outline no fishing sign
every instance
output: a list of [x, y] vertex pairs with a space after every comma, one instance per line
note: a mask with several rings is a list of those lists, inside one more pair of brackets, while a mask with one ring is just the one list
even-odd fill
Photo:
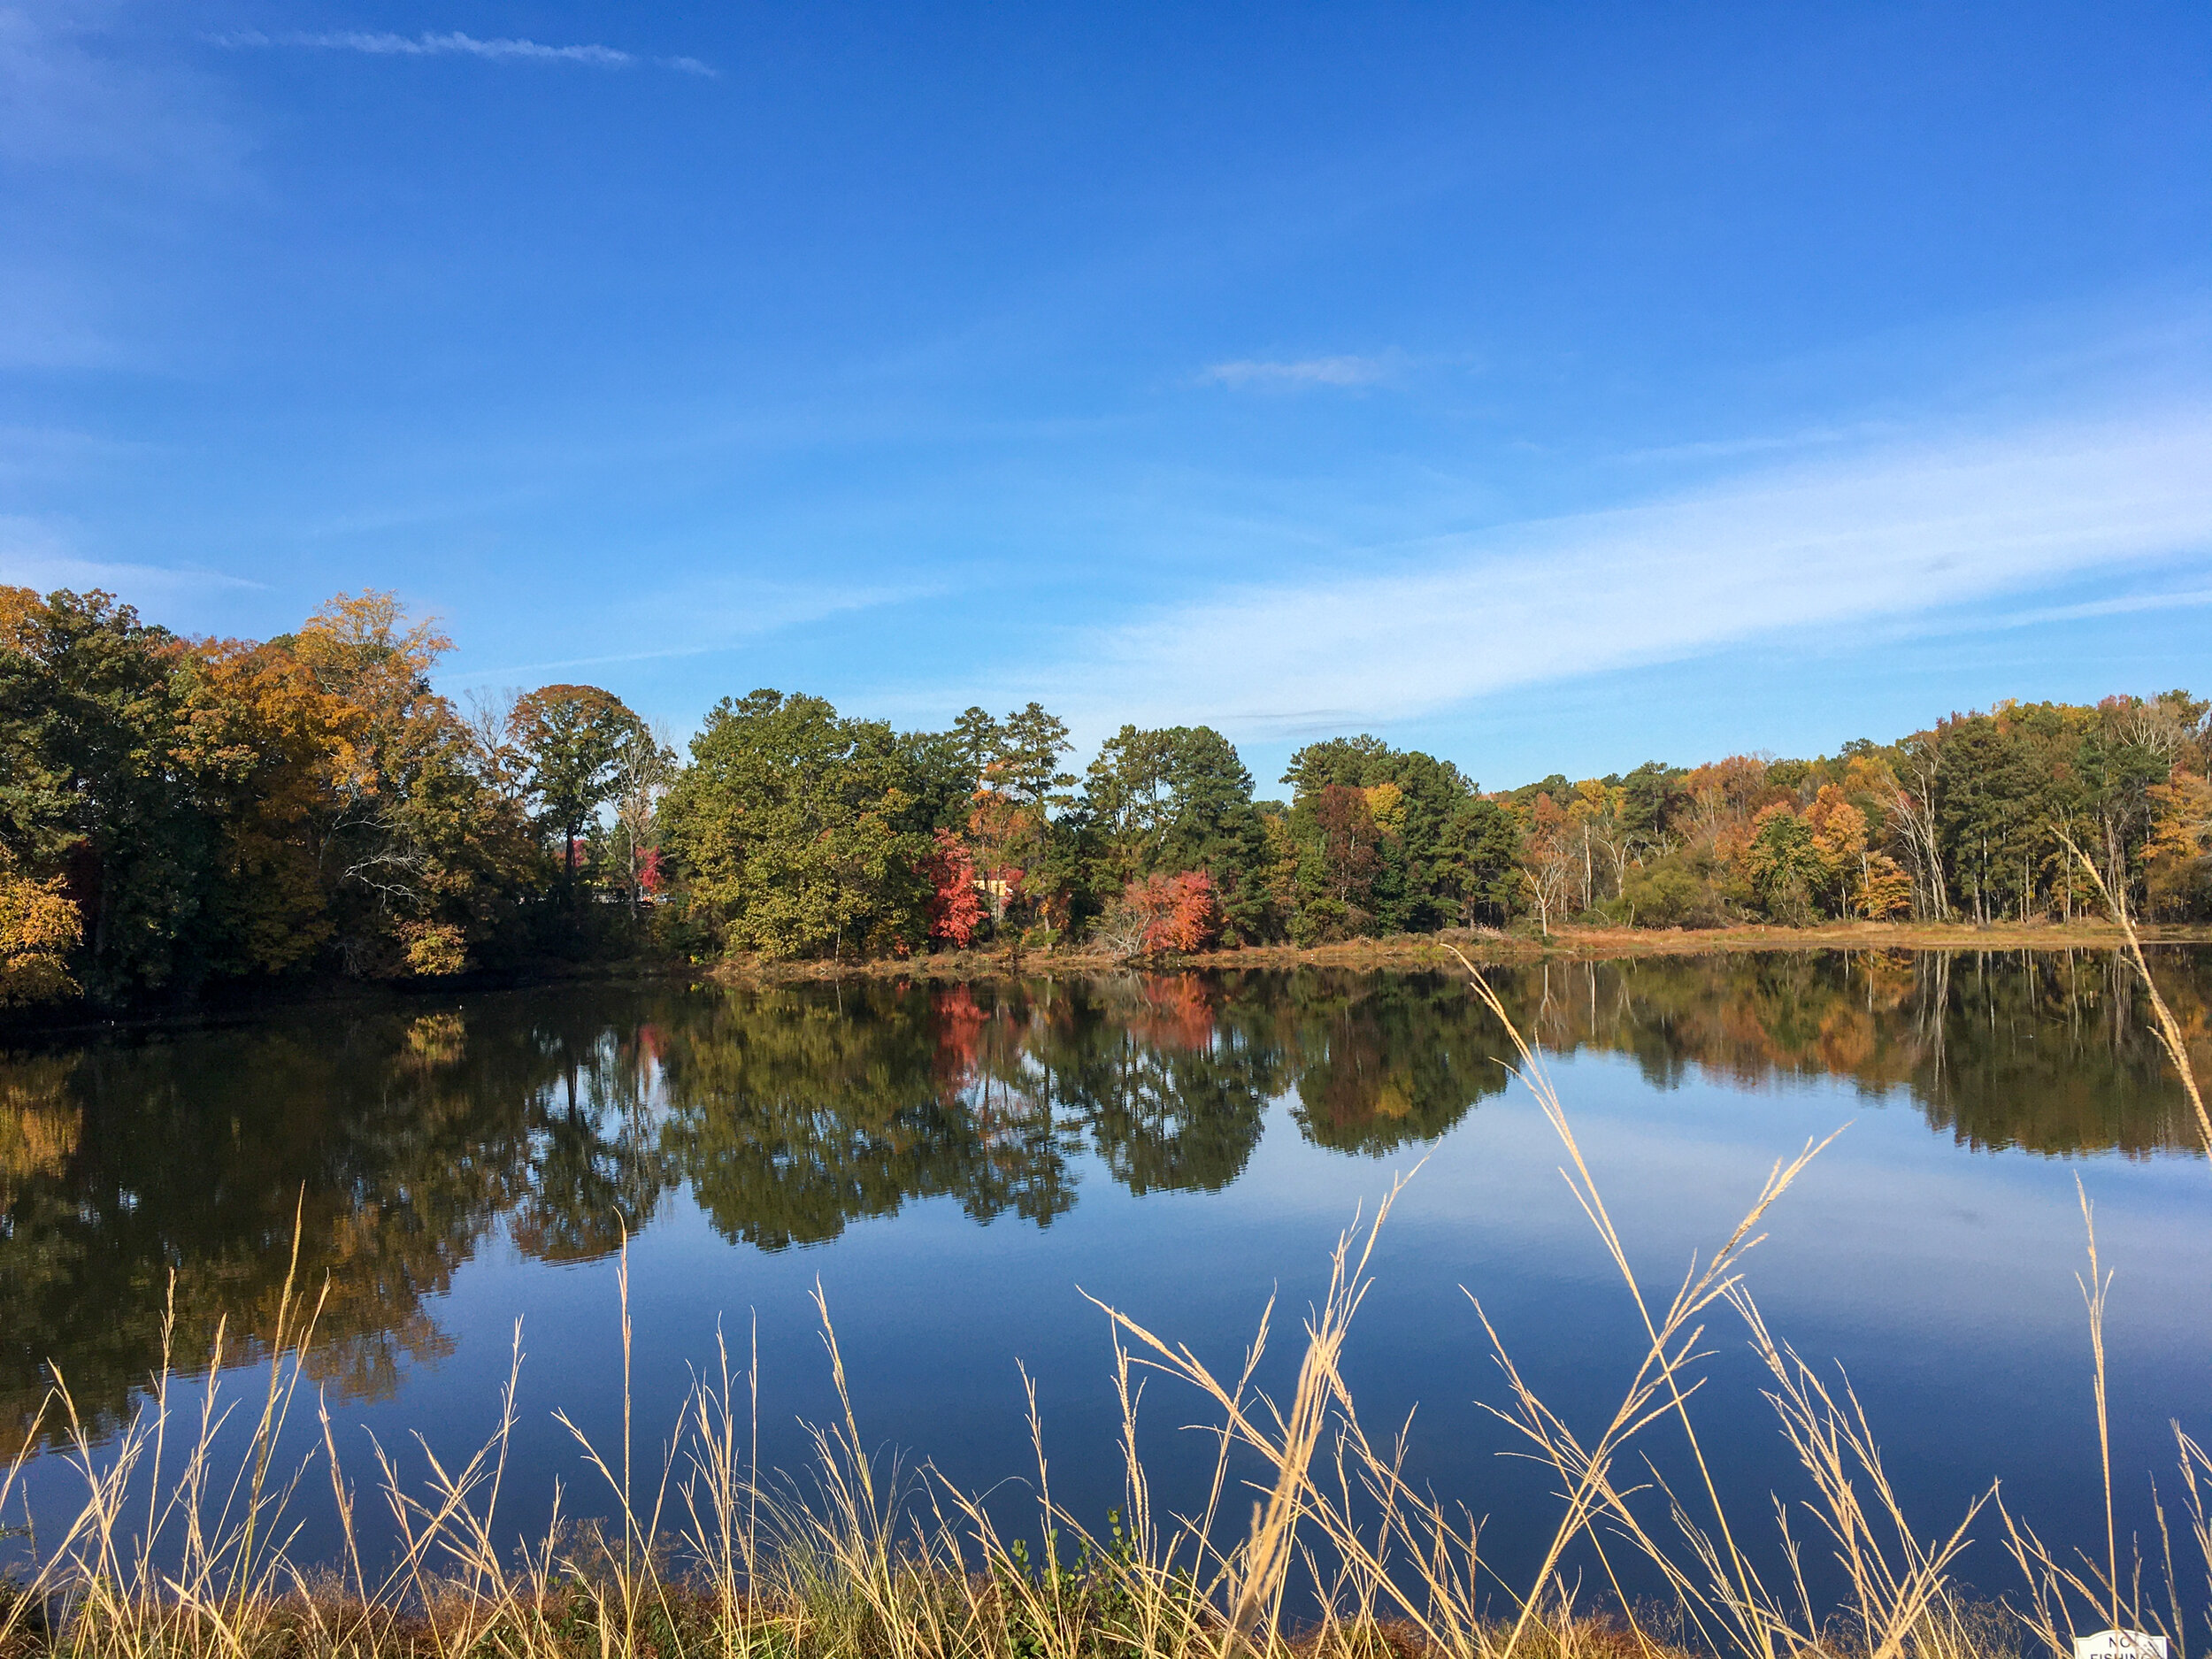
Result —
[[2091, 1636], [2076, 1638], [2073, 1644], [2074, 1659], [2168, 1659], [2168, 1642], [2165, 1637], [2137, 1632], [2108, 1630]]

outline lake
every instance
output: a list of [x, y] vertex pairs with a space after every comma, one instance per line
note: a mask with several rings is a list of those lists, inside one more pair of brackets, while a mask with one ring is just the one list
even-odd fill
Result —
[[[1059, 1500], [1101, 1520], [1121, 1494], [1108, 1325], [1090, 1295], [1233, 1369], [1271, 1294], [1279, 1300], [1264, 1381], [1282, 1385], [1336, 1234], [1418, 1165], [1382, 1236], [1348, 1370], [1370, 1425], [1410, 1423], [1409, 1472], [1491, 1520], [1485, 1545], [1508, 1578], [1539, 1549], [1550, 1486], [1485, 1408], [1505, 1398], [1471, 1296], [1541, 1395], [1594, 1433], [1642, 1353], [1635, 1311], [1560, 1175], [1561, 1144], [1526, 1090], [1504, 1071], [1505, 1033], [1454, 976], [1308, 972], [940, 984], [572, 987], [323, 1007], [12, 1052], [0, 1063], [0, 1436], [22, 1448], [51, 1363], [98, 1433], [132, 1410], [159, 1357], [172, 1279], [178, 1356], [203, 1364], [221, 1320], [238, 1358], [271, 1329], [297, 1220], [302, 1282], [329, 1289], [310, 1368], [359, 1474], [371, 1435], [402, 1456], [466, 1452], [493, 1430], [520, 1321], [519, 1420], [503, 1510], [534, 1527], [562, 1483], [572, 1511], [598, 1502], [559, 1409], [603, 1443], [619, 1441], [624, 1370], [618, 1272], [626, 1236], [636, 1436], [649, 1462], [723, 1332], [742, 1363], [757, 1342], [763, 1462], [804, 1464], [803, 1422], [834, 1410], [814, 1294], [833, 1317], [864, 1436], [972, 1489], [1029, 1472], [1024, 1375], [1033, 1379]], [[2152, 1538], [2148, 1478], [2174, 1469], [2170, 1419], [2212, 1429], [2212, 1175], [2124, 967], [2105, 954], [1796, 953], [1519, 966], [1493, 977], [1548, 1066], [1645, 1283], [1664, 1299], [1692, 1258], [1724, 1240], [1775, 1161], [1842, 1129], [1770, 1217], [1747, 1278], [1777, 1336], [1848, 1371], [1921, 1529], [1945, 1532], [1990, 1480], [2048, 1536], [2088, 1546], [2101, 1530], [2077, 1180], [2093, 1204], [2111, 1291], [2108, 1337], [2121, 1527]], [[1759, 1525], [1769, 1491], [1803, 1497], [1732, 1313], [1709, 1321], [1711, 1381], [1695, 1402], [1724, 1494]], [[1185, 1498], [1210, 1464], [1195, 1402], [1154, 1384], [1141, 1446], [1164, 1496]], [[2212, 957], [2173, 949], [2154, 958], [2183, 1019], [2203, 1033]], [[35, 1509], [66, 1506], [73, 1477], [42, 1453], [27, 1482]], [[1966, 1576], [1992, 1591], [2011, 1584], [1985, 1523]], [[308, 1502], [300, 1549], [331, 1549], [329, 1522]]]

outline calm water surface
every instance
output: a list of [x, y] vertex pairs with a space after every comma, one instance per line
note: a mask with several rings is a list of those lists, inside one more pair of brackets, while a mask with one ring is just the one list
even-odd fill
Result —
[[[832, 1409], [811, 1297], [818, 1283], [837, 1323], [864, 1432], [978, 1486], [1027, 1470], [1021, 1367], [1036, 1378], [1059, 1498], [1099, 1517], [1118, 1498], [1106, 1324], [1083, 1291], [1232, 1366], [1272, 1291], [1294, 1312], [1318, 1290], [1333, 1237], [1400, 1171], [1421, 1165], [1385, 1236], [1350, 1371], [1371, 1424], [1412, 1419], [1417, 1478], [1494, 1518], [1487, 1542], [1509, 1576], [1546, 1487], [1479, 1405], [1502, 1395], [1468, 1294], [1479, 1297], [1539, 1391], [1594, 1431], [1641, 1354], [1633, 1313], [1558, 1175], [1558, 1141], [1500, 1064], [1504, 1036], [1450, 978], [1301, 972], [933, 987], [544, 989], [266, 1019], [0, 1056], [0, 1437], [22, 1446], [50, 1362], [103, 1424], [120, 1422], [157, 1362], [173, 1274], [180, 1356], [203, 1361], [219, 1318], [248, 1340], [270, 1327], [298, 1209], [307, 1276], [331, 1287], [314, 1366], [353, 1456], [420, 1432], [442, 1455], [475, 1446], [495, 1424], [517, 1320], [523, 1334], [522, 1426], [506, 1499], [518, 1527], [541, 1515], [557, 1479], [587, 1509], [591, 1491], [557, 1406], [594, 1434], [618, 1435], [622, 1381], [615, 1251], [628, 1233], [640, 1440], [657, 1440], [720, 1329], [761, 1353], [763, 1461], [803, 1459], [800, 1421]], [[1538, 1038], [1623, 1233], [1654, 1286], [1724, 1237], [1776, 1159], [1849, 1125], [1772, 1217], [1749, 1279], [1778, 1336], [1848, 1367], [1910, 1504], [1933, 1529], [1993, 1478], [2047, 1533], [2089, 1543], [2101, 1502], [2080, 1294], [2079, 1179], [2116, 1278], [2109, 1330], [2124, 1525], [2148, 1529], [2147, 1476], [2172, 1469], [2169, 1420], [2212, 1428], [2212, 1179], [2125, 977], [2109, 956], [1796, 954], [1528, 968], [1499, 976], [1507, 1002]], [[1719, 1317], [1703, 1410], [1731, 1493], [1799, 1494], [1738, 1332]], [[1204, 1466], [1192, 1402], [1156, 1392], [1147, 1409], [1147, 1457], [1171, 1494]], [[2171, 951], [2159, 964], [2184, 1017], [2202, 1032], [2212, 958]], [[48, 1455], [33, 1466], [34, 1503], [65, 1502], [68, 1471]], [[2002, 1588], [2002, 1563], [1984, 1546], [1972, 1571]]]

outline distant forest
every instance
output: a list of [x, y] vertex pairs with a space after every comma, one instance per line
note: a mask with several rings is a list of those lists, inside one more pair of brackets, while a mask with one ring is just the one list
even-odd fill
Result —
[[1036, 703], [1001, 717], [971, 707], [942, 732], [902, 732], [807, 695], [761, 689], [716, 704], [684, 756], [607, 690], [571, 684], [459, 704], [433, 690], [431, 672], [451, 642], [386, 593], [339, 595], [288, 634], [264, 641], [183, 638], [104, 594], [0, 588], [0, 1002], [126, 1003], [304, 975], [432, 979], [589, 955], [876, 958], [1014, 942], [1128, 958], [1461, 929], [1808, 924], [1833, 918], [2066, 919], [2101, 907], [2066, 837], [2144, 914], [2185, 919], [2212, 913], [2212, 727], [2206, 703], [2180, 691], [2079, 705], [2010, 702], [1811, 760], [1744, 756], [1487, 792], [1453, 763], [1363, 735], [1310, 743], [1292, 756], [1279, 798], [1262, 798], [1232, 743], [1211, 727], [1121, 728], [1079, 772], [1065, 723]]

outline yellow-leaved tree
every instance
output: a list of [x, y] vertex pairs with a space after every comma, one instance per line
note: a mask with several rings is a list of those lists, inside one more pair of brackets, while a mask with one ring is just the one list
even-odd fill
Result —
[[1803, 815], [1814, 830], [1814, 846], [1832, 902], [1838, 914], [1878, 920], [1898, 914], [1909, 905], [1911, 879], [1892, 856], [1871, 847], [1867, 815], [1848, 799], [1845, 790], [1832, 784], [1822, 786]]
[[2212, 885], [2212, 857], [2207, 857], [2212, 844], [2212, 783], [2186, 767], [2176, 766], [2166, 783], [2150, 787], [2145, 791], [2150, 810], [2150, 830], [2144, 857], [2147, 898], [2153, 913], [2169, 911], [2187, 915]]
[[81, 940], [81, 922], [77, 905], [67, 897], [59, 877], [41, 881], [21, 874], [12, 856], [0, 847], [0, 1006], [54, 1001], [74, 995], [79, 988], [68, 972], [68, 956]]

